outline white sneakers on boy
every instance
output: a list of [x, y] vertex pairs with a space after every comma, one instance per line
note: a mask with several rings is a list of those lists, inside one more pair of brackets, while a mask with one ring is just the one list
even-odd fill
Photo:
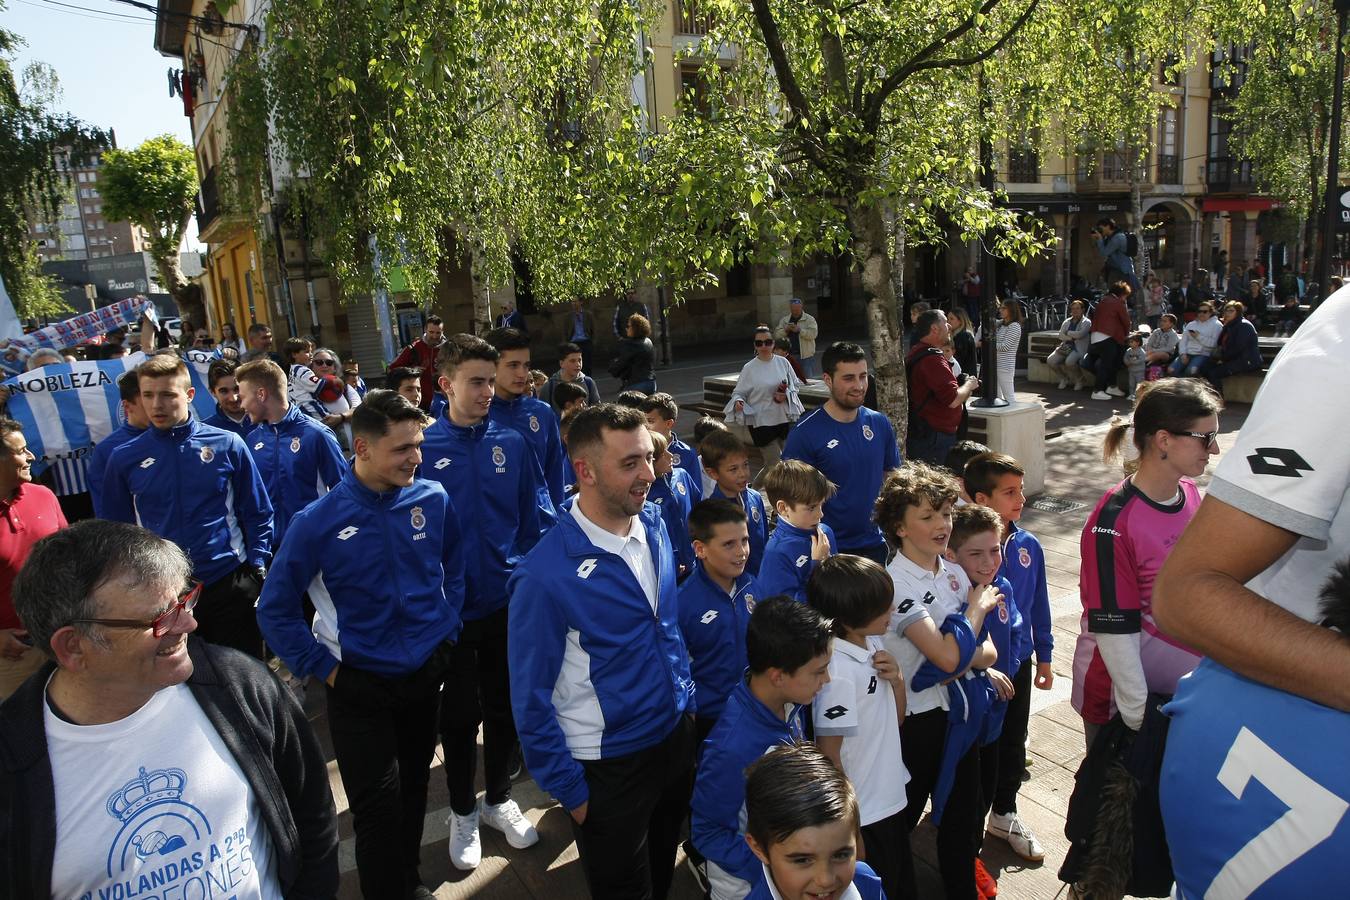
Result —
[[480, 804], [479, 810], [483, 824], [502, 832], [511, 847], [517, 849], [527, 848], [538, 842], [539, 837], [537, 830], [524, 815], [515, 801], [510, 799], [498, 805], [488, 805], [484, 799]]
[[449, 856], [452, 863], [458, 870], [471, 871], [480, 864], [482, 851], [479, 827], [480, 807], [476, 806], [470, 814], [461, 816], [451, 811], [448, 821], [451, 831], [449, 842]]
[[1007, 841], [1017, 855], [1028, 861], [1036, 862], [1044, 860], [1044, 852], [1033, 832], [1020, 820], [1016, 812], [1004, 815], [990, 813], [987, 825], [988, 833]]

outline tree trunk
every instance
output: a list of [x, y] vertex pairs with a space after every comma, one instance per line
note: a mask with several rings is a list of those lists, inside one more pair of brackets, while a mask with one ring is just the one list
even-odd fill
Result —
[[892, 279], [892, 262], [888, 250], [886, 224], [880, 209], [874, 206], [854, 206], [849, 211], [852, 253], [861, 271], [872, 357], [876, 375], [877, 403], [880, 412], [888, 416], [894, 427], [899, 447], [903, 455], [907, 434], [907, 391], [901, 334]]
[[492, 315], [490, 299], [490, 290], [483, 258], [482, 250], [475, 241], [472, 247], [470, 265], [473, 305], [472, 333], [481, 337], [492, 329]]
[[171, 246], [169, 241], [152, 241], [149, 247], [149, 251], [158, 271], [161, 283], [177, 304], [180, 316], [184, 321], [183, 334], [191, 334], [188, 323], [197, 328], [207, 328], [207, 320], [201, 288], [185, 279], [180, 266], [177, 243]]

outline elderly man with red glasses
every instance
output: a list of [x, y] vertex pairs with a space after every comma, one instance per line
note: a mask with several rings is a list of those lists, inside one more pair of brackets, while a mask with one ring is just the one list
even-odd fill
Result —
[[14, 584], [15, 607], [47, 661], [0, 709], [0, 894], [17, 897], [111, 896], [151, 882], [162, 896], [206, 896], [222, 886], [234, 897], [332, 897], [338, 886], [336, 814], [323, 753], [298, 704], [263, 664], [238, 651], [190, 638], [201, 584], [189, 582], [190, 560], [177, 545], [135, 525], [90, 519], [38, 541]]

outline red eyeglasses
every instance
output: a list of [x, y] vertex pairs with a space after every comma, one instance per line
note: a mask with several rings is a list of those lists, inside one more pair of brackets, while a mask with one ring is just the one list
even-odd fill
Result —
[[72, 620], [72, 624], [96, 624], [106, 627], [136, 629], [141, 630], [150, 629], [155, 638], [160, 638], [177, 626], [181, 612], [185, 611], [191, 613], [196, 606], [203, 588], [202, 582], [193, 580], [185, 590], [179, 594], [175, 602], [153, 619], [148, 621], [120, 619], [84, 618]]

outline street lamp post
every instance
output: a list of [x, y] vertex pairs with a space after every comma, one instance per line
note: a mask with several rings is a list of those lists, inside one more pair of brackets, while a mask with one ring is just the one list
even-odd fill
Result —
[[1330, 129], [1328, 142], [1327, 169], [1322, 228], [1322, 246], [1319, 254], [1316, 275], [1318, 294], [1313, 300], [1318, 301], [1327, 298], [1331, 267], [1331, 259], [1337, 245], [1337, 235], [1340, 218], [1338, 211], [1340, 205], [1339, 170], [1340, 141], [1342, 126], [1343, 87], [1345, 62], [1344, 45], [1347, 27], [1347, 15], [1350, 11], [1350, 0], [1335, 0], [1334, 4], [1337, 14], [1336, 54]]
[[[1008, 406], [1008, 401], [998, 397], [996, 329], [999, 318], [997, 293], [996, 289], [997, 267], [996, 259], [990, 249], [993, 235], [987, 231], [980, 249], [981, 261], [980, 271], [981, 283], [981, 327], [982, 345], [979, 396], [971, 405], [980, 408], [994, 408]], [[995, 187], [995, 174], [992, 143], [988, 130], [991, 102], [988, 92], [983, 89], [983, 79], [981, 75], [981, 99], [980, 104], [981, 138], [980, 143], [981, 185], [992, 198]]]

